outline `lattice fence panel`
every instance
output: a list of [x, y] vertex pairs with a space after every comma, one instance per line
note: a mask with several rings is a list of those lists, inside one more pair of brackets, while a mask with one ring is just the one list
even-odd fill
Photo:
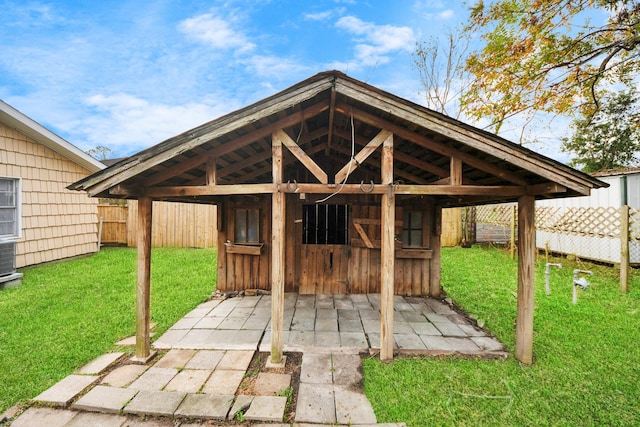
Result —
[[637, 260], [640, 260], [640, 210], [632, 208], [630, 208], [629, 213], [629, 220], [630, 246], [630, 258], [632, 263], [636, 263]]
[[511, 227], [512, 217], [513, 205], [485, 205], [476, 207], [476, 223], [488, 224], [507, 227]]
[[602, 237], [619, 238], [620, 234], [620, 209], [612, 207], [578, 208], [536, 207], [536, 228], [542, 231], [592, 237]]

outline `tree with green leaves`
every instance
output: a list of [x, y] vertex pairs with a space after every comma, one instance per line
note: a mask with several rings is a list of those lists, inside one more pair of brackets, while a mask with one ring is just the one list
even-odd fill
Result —
[[640, 2], [629, 0], [498, 0], [486, 3], [480, 0], [472, 6], [468, 25], [465, 30], [471, 35], [479, 36], [484, 46], [467, 57], [466, 67], [473, 77], [470, 88], [463, 95], [462, 103], [466, 113], [476, 118], [491, 118], [496, 133], [505, 119], [521, 112], [538, 111], [570, 116], [576, 113], [588, 118], [600, 110], [602, 98], [612, 84], [631, 86], [640, 68]]
[[607, 98], [600, 98], [601, 107], [594, 115], [587, 115], [574, 121], [573, 127], [574, 133], [570, 138], [563, 138], [562, 151], [574, 153], [574, 157], [569, 165], [580, 168], [586, 172], [597, 172], [603, 170], [615, 169], [637, 165], [640, 160], [640, 101], [638, 94], [633, 88], [629, 90], [616, 93]]

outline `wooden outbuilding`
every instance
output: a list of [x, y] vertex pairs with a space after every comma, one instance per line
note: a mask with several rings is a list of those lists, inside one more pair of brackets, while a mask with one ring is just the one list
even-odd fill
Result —
[[523, 147], [393, 95], [335, 71], [320, 73], [275, 95], [158, 144], [72, 185], [71, 189], [87, 191], [93, 197], [138, 199], [138, 357], [149, 355], [149, 290], [151, 207], [154, 200], [218, 204], [218, 289], [227, 291], [258, 288], [272, 291], [272, 362], [281, 359], [284, 293], [381, 293], [381, 360], [393, 358], [393, 294], [439, 297], [441, 208], [517, 200], [519, 215], [519, 259], [516, 357], [525, 363], [532, 362], [534, 260], [535, 254], [534, 199], [586, 195], [604, 183]]

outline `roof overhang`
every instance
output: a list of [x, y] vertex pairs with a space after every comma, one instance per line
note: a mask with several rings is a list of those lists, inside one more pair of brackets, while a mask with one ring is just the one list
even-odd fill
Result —
[[[429, 196], [445, 207], [512, 201], [524, 195], [546, 198], [588, 195], [593, 188], [606, 187], [606, 183], [495, 135], [458, 121], [334, 71], [321, 73], [259, 102], [190, 130], [130, 157], [68, 187], [77, 190], [86, 190], [91, 196], [136, 198], [143, 194], [159, 199], [216, 203], [221, 196], [281, 192], [332, 193], [340, 184], [344, 194], [379, 193], [390, 191], [402, 197]], [[274, 186], [272, 178], [272, 138], [277, 138], [287, 149], [283, 158], [286, 185]], [[393, 138], [394, 183], [383, 183], [380, 178], [382, 139]]]

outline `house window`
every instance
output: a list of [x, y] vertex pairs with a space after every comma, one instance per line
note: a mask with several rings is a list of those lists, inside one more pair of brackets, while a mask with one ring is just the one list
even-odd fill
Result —
[[423, 247], [423, 219], [422, 212], [418, 211], [405, 211], [404, 214], [403, 220], [402, 241], [403, 247]]
[[260, 218], [259, 209], [242, 208], [242, 209], [235, 209], [235, 243], [259, 243], [259, 220]]
[[6, 238], [19, 237], [20, 233], [20, 200], [19, 195], [20, 181], [16, 178], [0, 178], [0, 238]]
[[348, 227], [349, 223], [348, 218], [348, 205], [331, 205], [309, 204], [303, 206], [303, 244], [327, 244], [344, 245], [348, 244]]

